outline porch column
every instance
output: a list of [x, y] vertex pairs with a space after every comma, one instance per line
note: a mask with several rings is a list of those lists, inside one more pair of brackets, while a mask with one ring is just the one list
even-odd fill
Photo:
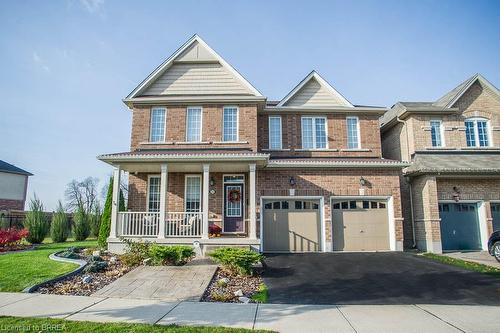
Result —
[[161, 167], [160, 190], [160, 202], [159, 227], [158, 238], [165, 238], [165, 230], [167, 207], [167, 203], [168, 197], [167, 199], [168, 177], [168, 168], [167, 164], [162, 164]]
[[112, 204], [111, 220], [110, 233], [110, 238], [117, 238], [117, 226], [119, 215], [119, 209], [120, 187], [120, 183], [121, 169], [118, 164], [113, 171], [113, 181]]
[[249, 182], [250, 180], [249, 189], [249, 215], [250, 219], [249, 220], [249, 239], [256, 239], [256, 182], [256, 164], [249, 164]]
[[208, 230], [209, 206], [208, 208], [209, 202], [209, 169], [210, 165], [208, 164], [203, 164], [203, 179], [202, 206], [203, 210], [202, 227], [202, 239], [208, 239]]

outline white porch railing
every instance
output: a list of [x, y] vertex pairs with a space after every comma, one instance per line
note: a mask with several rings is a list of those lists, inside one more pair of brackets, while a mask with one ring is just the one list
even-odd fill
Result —
[[142, 236], [157, 237], [159, 230], [159, 212], [119, 212], [119, 222], [122, 226], [117, 230], [120, 230], [120, 236]]
[[[157, 237], [159, 232], [159, 224], [160, 216], [159, 212], [119, 212], [119, 236], [132, 236]], [[167, 212], [165, 224], [165, 237], [202, 237], [202, 212]]]

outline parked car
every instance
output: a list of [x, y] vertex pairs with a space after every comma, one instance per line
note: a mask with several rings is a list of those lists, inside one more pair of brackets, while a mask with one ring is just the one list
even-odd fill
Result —
[[488, 241], [488, 248], [490, 255], [494, 256], [497, 261], [500, 262], [500, 230], [496, 230], [498, 231], [493, 232], [490, 237]]

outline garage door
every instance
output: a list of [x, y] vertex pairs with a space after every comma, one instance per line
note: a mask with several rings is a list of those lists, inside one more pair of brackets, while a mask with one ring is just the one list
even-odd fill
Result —
[[480, 250], [481, 248], [479, 225], [478, 217], [477, 204], [463, 203], [439, 203], [439, 212], [441, 220], [440, 227], [441, 231], [442, 249], [445, 250]]
[[390, 250], [387, 203], [385, 200], [334, 200], [332, 203], [332, 218], [333, 228], [332, 232], [333, 240], [333, 249], [336, 251], [365, 251]]
[[493, 221], [493, 231], [495, 231], [500, 230], [500, 203], [491, 203], [491, 213]]
[[263, 252], [315, 252], [321, 250], [321, 232], [320, 209], [320, 204], [319, 200], [301, 200], [295, 199], [285, 200], [282, 199], [278, 200], [265, 200], [263, 214]]

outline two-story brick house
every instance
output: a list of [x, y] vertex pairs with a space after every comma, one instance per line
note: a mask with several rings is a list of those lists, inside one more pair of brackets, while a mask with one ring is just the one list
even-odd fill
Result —
[[401, 191], [405, 221], [405, 239], [407, 247], [416, 246], [423, 251], [438, 252], [453, 250], [486, 250], [488, 237], [494, 229], [500, 229], [500, 91], [480, 75], [476, 74], [434, 102], [398, 102], [381, 119], [383, 157], [410, 162], [410, 166], [402, 171]]
[[[386, 112], [387, 108], [352, 105], [314, 70], [280, 101], [269, 101], [230, 65], [199, 37], [195, 35], [154, 71], [123, 100], [132, 112], [131, 150], [127, 152], [101, 155], [99, 159], [115, 167], [111, 234], [108, 240], [110, 249], [117, 252], [124, 248], [121, 238], [144, 239], [164, 244], [197, 244], [203, 252], [216, 245], [251, 246], [267, 252], [297, 252], [347, 250], [403, 250], [403, 236], [399, 177], [403, 163], [382, 158], [380, 133], [378, 119]], [[129, 181], [128, 212], [118, 212], [117, 207], [121, 170], [128, 173]], [[212, 225], [220, 226], [223, 235], [214, 238]]]

